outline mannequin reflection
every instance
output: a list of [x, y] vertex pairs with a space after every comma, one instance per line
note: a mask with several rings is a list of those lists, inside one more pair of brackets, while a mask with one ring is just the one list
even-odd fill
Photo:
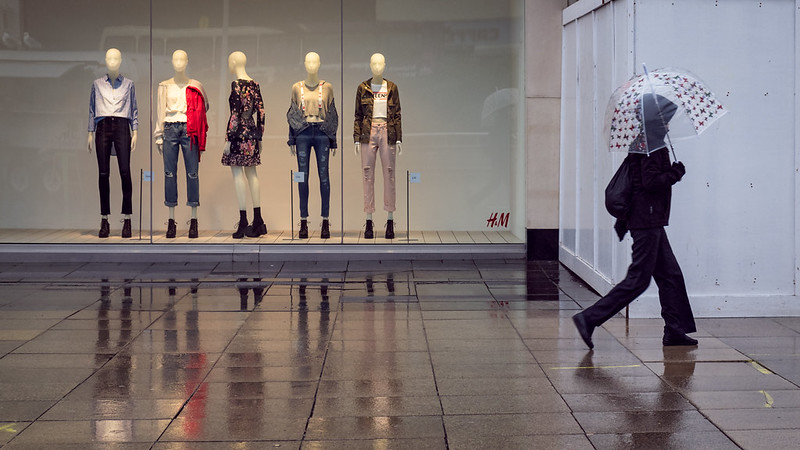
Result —
[[201, 83], [186, 76], [186, 70], [188, 63], [188, 54], [182, 50], [176, 50], [172, 56], [172, 63], [175, 74], [172, 78], [159, 83], [156, 108], [157, 112], [156, 128], [154, 134], [158, 151], [163, 157], [165, 172], [165, 204], [169, 209], [169, 215], [166, 238], [174, 238], [176, 234], [175, 209], [177, 203], [177, 164], [179, 148], [182, 150], [187, 182], [187, 203], [192, 209], [188, 238], [198, 238], [197, 208], [199, 204], [199, 167], [200, 155], [205, 148], [207, 125], [206, 112], [208, 108], [207, 97]]
[[[380, 155], [384, 181], [384, 208], [388, 213], [385, 234], [385, 239], [394, 239], [393, 213], [396, 209], [395, 167], [396, 155], [402, 154], [401, 140], [402, 136], [401, 113], [399, 94], [397, 87], [394, 83], [382, 77], [386, 66], [385, 57], [379, 53], [371, 55], [370, 66], [373, 77], [361, 83], [356, 92], [354, 130], [355, 154], [361, 156], [363, 175], [364, 199], [364, 209], [366, 213], [365, 238], [370, 239], [374, 237], [372, 215], [375, 210], [374, 189], [376, 158]], [[366, 146], [362, 151], [362, 143]]]
[[123, 222], [122, 237], [126, 238], [131, 236], [132, 193], [132, 183], [130, 169], [131, 152], [136, 148], [138, 124], [138, 110], [133, 82], [119, 73], [122, 60], [121, 52], [115, 48], [109, 48], [105, 54], [106, 76], [94, 80], [90, 93], [87, 149], [90, 154], [95, 144], [99, 175], [98, 183], [101, 207], [101, 224], [98, 237], [105, 238], [109, 236], [110, 228], [107, 217], [110, 213], [110, 156], [116, 155], [121, 180], [123, 199], [122, 206]]
[[313, 146], [320, 184], [322, 227], [320, 237], [326, 239], [330, 237], [329, 220], [330, 199], [329, 154], [334, 157], [337, 146], [336, 133], [338, 126], [338, 114], [335, 106], [333, 89], [331, 84], [319, 79], [320, 57], [316, 52], [309, 52], [305, 57], [304, 65], [307, 73], [307, 78], [292, 85], [292, 94], [290, 107], [287, 113], [287, 119], [289, 123], [289, 138], [288, 143], [292, 155], [297, 157], [298, 171], [304, 173], [304, 181], [298, 184], [301, 222], [298, 237], [304, 239], [308, 237], [308, 205], [309, 187], [308, 183], [311, 151]]
[[[228, 63], [229, 71], [237, 77], [231, 84], [231, 93], [229, 97], [230, 115], [228, 123], [222, 164], [231, 167], [240, 214], [236, 230], [231, 237], [241, 239], [246, 235], [250, 237], [258, 237], [267, 233], [267, 229], [261, 214], [260, 201], [260, 186], [256, 166], [260, 164], [261, 141], [265, 122], [264, 107], [259, 84], [249, 77], [245, 71], [246, 57], [240, 50], [229, 54]], [[246, 210], [246, 193], [248, 184], [254, 209], [254, 216], [252, 224], [248, 225]]]

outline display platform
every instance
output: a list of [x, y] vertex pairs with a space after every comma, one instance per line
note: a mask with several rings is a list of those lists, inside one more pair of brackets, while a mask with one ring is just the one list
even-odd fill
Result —
[[230, 231], [200, 230], [198, 238], [189, 239], [185, 230], [173, 239], [166, 239], [163, 229], [152, 236], [133, 230], [133, 237], [124, 239], [119, 236], [119, 230], [113, 230], [110, 238], [97, 238], [97, 230], [33, 230], [7, 229], [0, 231], [0, 261], [7, 261], [153, 261], [194, 261], [208, 259], [257, 260], [331, 260], [345, 257], [359, 259], [443, 259], [466, 258], [520, 258], [526, 255], [525, 243], [508, 231], [434, 231], [396, 232], [396, 239], [388, 240], [383, 238], [365, 239], [362, 231], [347, 231], [343, 234], [332, 231], [330, 239], [320, 239], [318, 230], [314, 230], [308, 239], [299, 239], [289, 231], [270, 231], [267, 235], [257, 238], [232, 239]]

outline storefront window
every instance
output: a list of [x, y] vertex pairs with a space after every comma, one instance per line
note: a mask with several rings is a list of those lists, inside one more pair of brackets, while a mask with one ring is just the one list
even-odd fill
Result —
[[[104, 58], [109, 47], [121, 51], [121, 74], [134, 83], [138, 112], [137, 142], [130, 159], [132, 243], [365, 243], [503, 243], [524, 241], [524, 204], [523, 1], [513, 0], [491, 3], [469, 0], [459, 9], [444, 1], [343, 0], [314, 2], [230, 0], [133, 1], [100, 5], [95, 1], [1, 0], [5, 49], [0, 50], [0, 115], [0, 184], [0, 243], [117, 243], [121, 242], [123, 190], [117, 156], [109, 159], [110, 238], [97, 237], [102, 217], [96, 147], [89, 151], [89, 104], [92, 82], [109, 72]], [[164, 122], [188, 120], [179, 113], [163, 120], [159, 114], [159, 83], [175, 79], [183, 90], [183, 76], [202, 85], [208, 127], [195, 181], [182, 152], [164, 158]], [[229, 167], [222, 162], [229, 128], [231, 84], [237, 77], [229, 65], [229, 54], [239, 51], [247, 58], [243, 73], [259, 85], [265, 121], [258, 149], [260, 164]], [[319, 56], [318, 78], [326, 83], [325, 113], [306, 122], [322, 121], [334, 106], [339, 119], [334, 133], [327, 133], [327, 151], [296, 145], [292, 153], [287, 112], [298, 97], [292, 85], [312, 78], [304, 63], [310, 51]], [[382, 57], [388, 109], [354, 129], [360, 84], [374, 77], [370, 62], [375, 53]], [[253, 223], [258, 205], [268, 234], [234, 240], [243, 197], [248, 222]], [[393, 141], [385, 148], [370, 149], [369, 139], [374, 127], [378, 138], [384, 121]], [[319, 90], [308, 86], [302, 91], [306, 105], [316, 106]], [[175, 50], [183, 50], [188, 61], [185, 71], [172, 63]], [[306, 213], [310, 240], [298, 238], [301, 220]], [[193, 216], [199, 225], [197, 241], [187, 237]], [[371, 211], [374, 239], [365, 239], [365, 227]], [[324, 214], [329, 222], [330, 238], [321, 239]], [[394, 239], [385, 239], [386, 224], [393, 219]], [[167, 238], [170, 217], [175, 221], [176, 238]], [[370, 112], [384, 108], [380, 91], [377, 105], [370, 102]], [[353, 131], [360, 131], [362, 143], [357, 154]], [[301, 182], [308, 182], [307, 214]], [[386, 171], [383, 164], [394, 159], [394, 167]], [[330, 192], [320, 188], [327, 177]]]

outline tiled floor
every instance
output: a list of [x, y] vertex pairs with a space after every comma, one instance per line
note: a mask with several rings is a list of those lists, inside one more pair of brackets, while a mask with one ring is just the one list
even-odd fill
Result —
[[800, 429], [800, 318], [699, 319], [699, 348], [662, 348], [660, 320], [615, 318], [594, 333], [595, 351], [586, 351], [569, 317], [597, 297], [557, 264], [506, 260], [463, 261], [369, 261], [254, 263], [124, 263], [0, 264], [0, 447], [11, 449], [321, 449], [692, 448], [798, 448]]

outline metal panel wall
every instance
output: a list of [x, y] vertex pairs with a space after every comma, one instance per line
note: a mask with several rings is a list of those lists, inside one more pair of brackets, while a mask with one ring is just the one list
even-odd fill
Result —
[[[562, 111], [561, 171], [577, 189], [560, 191], [562, 209], [575, 211], [578, 239], [577, 247], [562, 243], [561, 260], [602, 293], [624, 277], [630, 249], [630, 239], [618, 244], [603, 204], [602, 191], [624, 155], [608, 154], [602, 134], [605, 106], [611, 91], [647, 63], [649, 68], [674, 67], [689, 69], [707, 83], [731, 112], [699, 138], [675, 143], [675, 152], [688, 168], [686, 178], [674, 187], [671, 225], [667, 230], [682, 268], [697, 316], [729, 316], [797, 314], [800, 310], [795, 280], [798, 272], [798, 154], [796, 143], [796, 20], [799, 1], [707, 0], [620, 0], [604, 3], [586, 0], [569, 7], [564, 14], [563, 80], [576, 86], [563, 86], [564, 92], [576, 92], [574, 104]], [[659, 316], [655, 285], [630, 308], [633, 316]], [[594, 191], [594, 201], [587, 201], [588, 191]]]

